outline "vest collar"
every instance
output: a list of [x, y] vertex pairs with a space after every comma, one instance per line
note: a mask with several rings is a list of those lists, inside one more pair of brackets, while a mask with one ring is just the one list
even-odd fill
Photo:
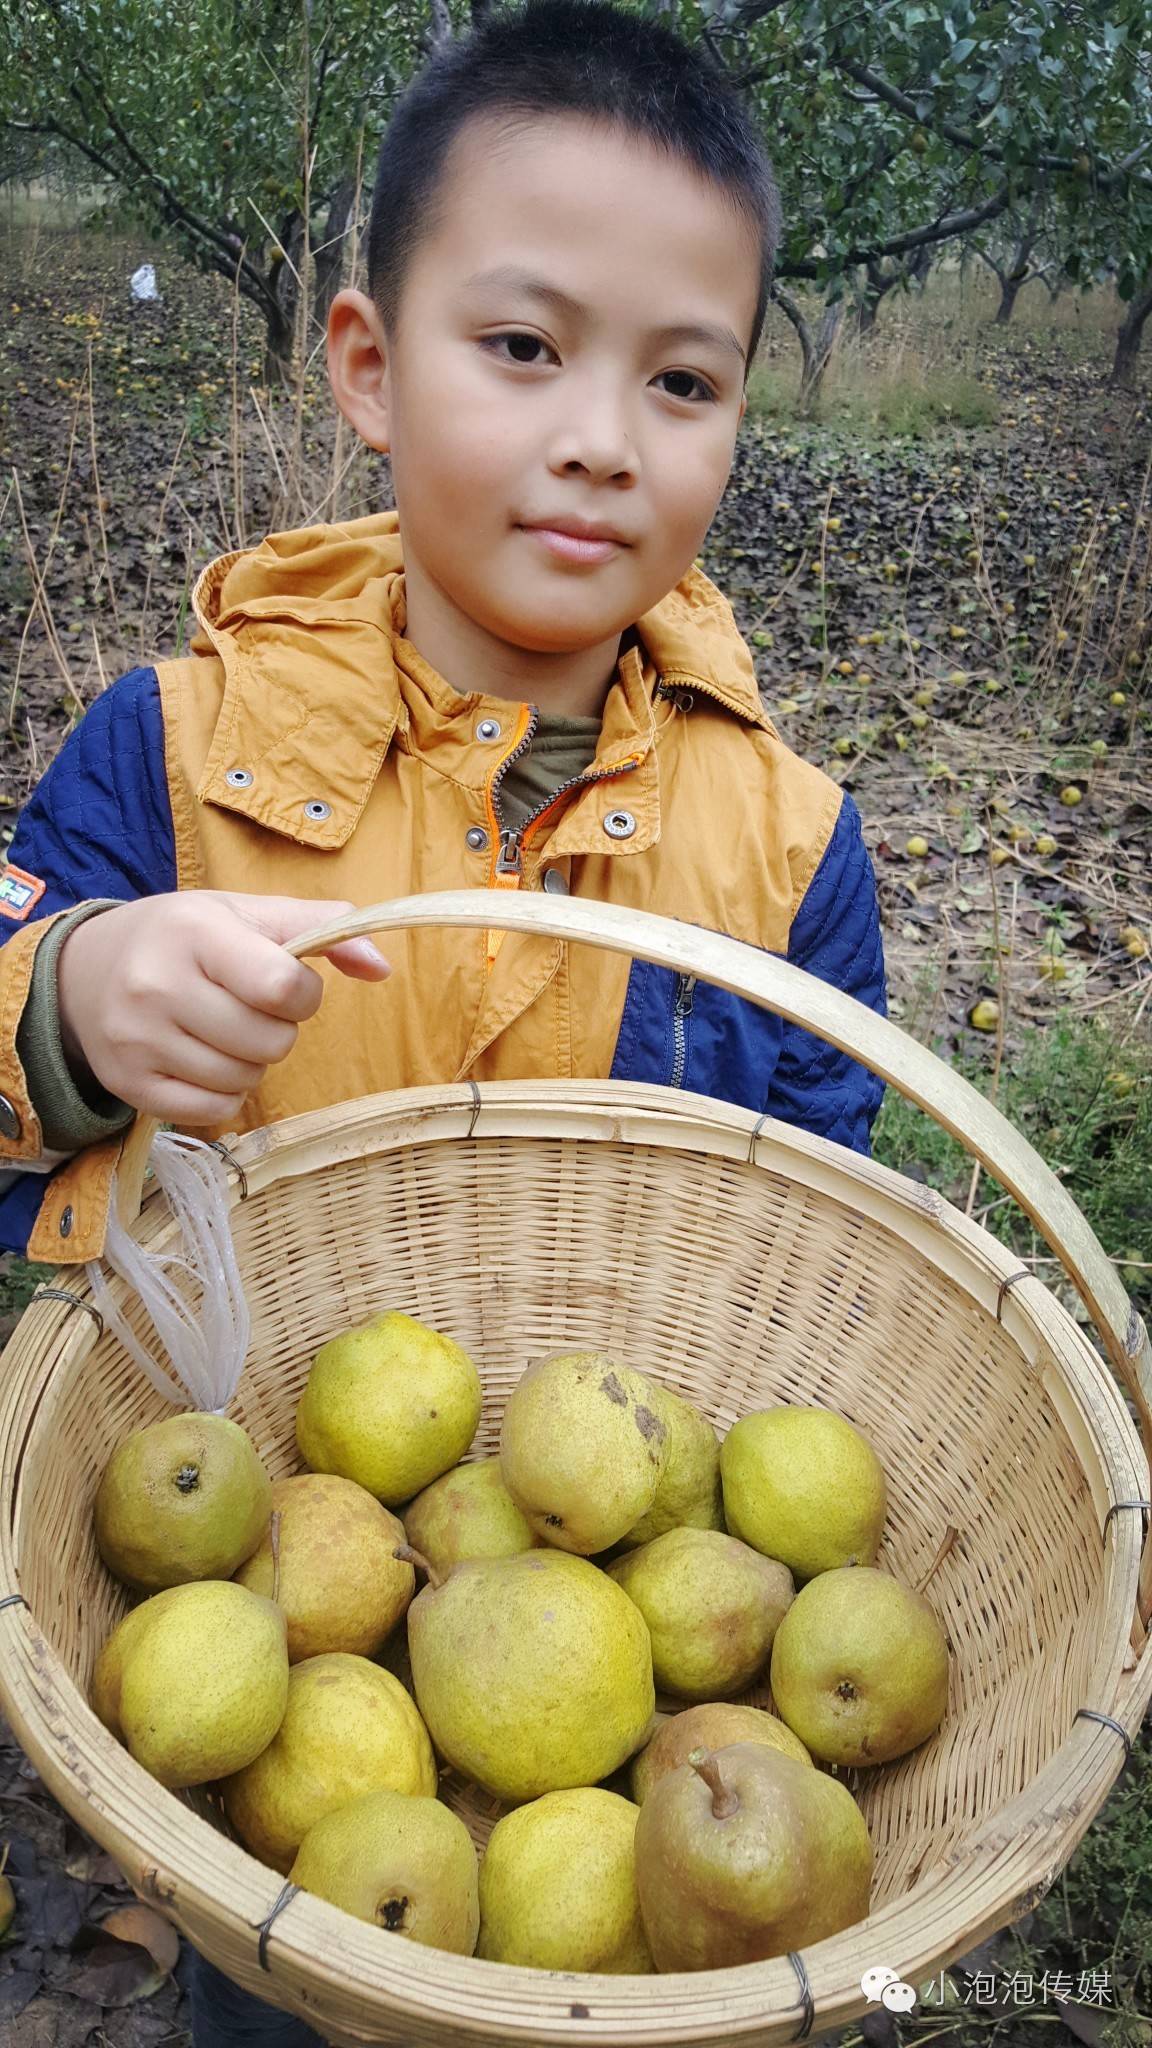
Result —
[[[205, 567], [192, 594], [198, 626], [190, 651], [219, 656], [226, 676], [221, 709], [196, 796], [315, 849], [344, 846], [357, 823], [394, 737], [418, 752], [435, 751], [438, 765], [459, 780], [480, 786], [491, 769], [491, 756], [474, 742], [479, 718], [515, 716], [515, 704], [481, 693], [461, 694], [436, 673], [405, 637], [406, 611], [398, 512], [394, 509], [361, 520], [271, 534], [257, 548], [224, 555]], [[668, 595], [635, 623], [638, 643], [623, 654], [605, 704], [601, 739], [593, 768], [636, 753], [655, 774], [656, 684], [700, 690], [738, 718], [769, 732], [774, 729], [760, 702], [752, 661], [723, 593], [694, 565]]]

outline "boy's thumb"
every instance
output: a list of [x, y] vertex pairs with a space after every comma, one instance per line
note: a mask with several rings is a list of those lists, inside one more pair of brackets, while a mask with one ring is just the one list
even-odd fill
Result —
[[[306, 933], [347, 918], [358, 908], [347, 899], [304, 899], [268, 896], [231, 896], [231, 902], [239, 915], [277, 943], [286, 945]], [[389, 963], [369, 937], [335, 941], [323, 953], [340, 970], [357, 978], [379, 979], [392, 972]]]

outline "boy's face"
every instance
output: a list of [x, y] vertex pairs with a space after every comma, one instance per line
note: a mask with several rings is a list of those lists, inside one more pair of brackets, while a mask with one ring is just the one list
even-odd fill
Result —
[[[507, 122], [475, 120], [457, 138], [439, 195], [443, 219], [419, 248], [405, 282], [396, 346], [389, 348], [374, 303], [359, 291], [338, 294], [329, 325], [329, 369], [336, 403], [366, 443], [390, 453], [410, 604], [454, 608], [468, 644], [484, 637], [540, 655], [612, 650], [619, 634], [672, 590], [698, 553], [726, 485], [743, 411], [744, 354], [754, 315], [759, 278], [756, 234], [716, 186], [642, 141], [578, 116]], [[593, 561], [566, 558], [529, 526], [566, 516], [615, 528], [622, 540]], [[549, 304], [513, 281], [476, 283], [485, 272], [516, 269], [567, 293], [582, 313]], [[684, 324], [729, 330], [737, 342], [657, 333]]]

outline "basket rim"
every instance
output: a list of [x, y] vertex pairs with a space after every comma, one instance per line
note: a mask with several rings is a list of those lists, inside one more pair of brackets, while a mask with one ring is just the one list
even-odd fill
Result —
[[[243, 1928], [251, 1984], [292, 1998], [299, 1982], [346, 1990], [350, 1977], [376, 2017], [451, 2022], [461, 2037], [492, 2040], [491, 2008], [507, 2041], [667, 2041], [672, 2006], [680, 2040], [783, 2028], [806, 2012], [796, 1972], [786, 1957], [726, 1970], [640, 1978], [564, 1975], [417, 1949], [400, 1937], [383, 1950], [376, 1930], [309, 1894], [297, 1893], [277, 1916], [267, 1947], [281, 1967], [267, 1976], [255, 1960], [258, 1934], [283, 1891], [282, 1879], [156, 1783], [99, 1722], [29, 1609], [17, 1601], [0, 1608], [0, 1706], [60, 1802], [137, 1874], [143, 1892], [176, 1918]], [[710, 1098], [641, 1083], [523, 1081], [391, 1091], [297, 1116], [226, 1140], [238, 1174], [228, 1185], [231, 1204], [272, 1183], [337, 1160], [464, 1136], [551, 1136], [707, 1151], [798, 1178], [890, 1228], [958, 1281], [1026, 1351], [1029, 1338], [1051, 1349], [1080, 1426], [1076, 1449], [1092, 1448], [1104, 1493], [1130, 1499], [1147, 1480], [1140, 1435], [1106, 1364], [1050, 1289], [1033, 1275], [1004, 1291], [1019, 1265], [992, 1235], [923, 1185], [830, 1141]], [[1126, 1642], [1143, 1548], [1133, 1517], [1112, 1517], [1111, 1569], [1101, 1597], [1111, 1623], [1096, 1670], [1102, 1693], [1089, 1704], [1112, 1723], [1080, 1718], [1040, 1773], [960, 1847], [861, 1923], [802, 1952], [815, 2011], [824, 2026], [846, 2023], [868, 2008], [858, 1977], [870, 1960], [899, 1960], [903, 1973], [917, 1982], [1035, 1903], [1066, 1861], [1110, 1790], [1125, 1755], [1116, 1724], [1134, 1737], [1152, 1693], [1152, 1649], [1138, 1659]], [[19, 1520], [19, 1469], [28, 1432], [51, 1411], [51, 1379], [98, 1341], [91, 1318], [38, 1293], [25, 1309], [5, 1355], [9, 1369], [0, 1388], [0, 1597], [19, 1593], [13, 1531]], [[135, 1226], [141, 1243], [157, 1247], [174, 1228], [156, 1189]], [[89, 1288], [83, 1268], [60, 1268], [64, 1285], [81, 1300]], [[941, 1950], [940, 1917], [955, 1933]]]

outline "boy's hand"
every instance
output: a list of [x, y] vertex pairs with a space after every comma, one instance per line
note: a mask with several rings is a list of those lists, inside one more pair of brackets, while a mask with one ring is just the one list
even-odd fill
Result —
[[[285, 954], [285, 942], [355, 907], [346, 902], [193, 890], [138, 899], [89, 918], [66, 937], [58, 959], [58, 1004], [64, 1053], [78, 1078], [86, 1066], [105, 1089], [143, 1113], [181, 1124], [215, 1125], [235, 1116], [270, 1065], [291, 1052], [301, 1023], [313, 1017], [323, 997], [324, 981], [315, 969]], [[344, 974], [367, 980], [382, 980], [392, 969], [369, 938], [335, 944], [327, 956]]]

